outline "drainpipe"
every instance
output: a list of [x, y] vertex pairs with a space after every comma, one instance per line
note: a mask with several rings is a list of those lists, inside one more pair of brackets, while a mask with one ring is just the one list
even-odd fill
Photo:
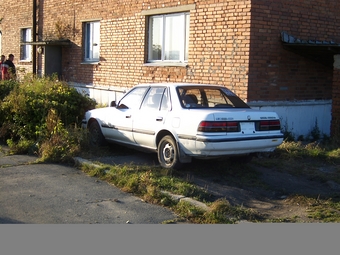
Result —
[[340, 89], [340, 54], [336, 54], [338, 55], [334, 55], [333, 70], [333, 74], [332, 95], [332, 110], [331, 129], [331, 135], [334, 141], [340, 141]]
[[33, 74], [36, 74], [36, 44], [35, 46], [36, 39], [36, 35], [37, 17], [37, 7], [36, 0], [33, 0], [33, 6], [32, 10], [33, 14], [32, 20], [33, 18], [32, 33], [32, 43], [33, 41], [32, 50], [32, 70]]

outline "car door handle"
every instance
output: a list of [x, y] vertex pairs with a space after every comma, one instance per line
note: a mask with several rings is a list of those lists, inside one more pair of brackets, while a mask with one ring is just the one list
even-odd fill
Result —
[[162, 121], [163, 119], [163, 117], [156, 117], [156, 121]]
[[131, 118], [131, 115], [126, 115], [126, 118]]

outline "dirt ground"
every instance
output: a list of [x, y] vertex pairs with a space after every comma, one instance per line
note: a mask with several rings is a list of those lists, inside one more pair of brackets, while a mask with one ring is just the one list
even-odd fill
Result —
[[[249, 163], [248, 167], [257, 174], [257, 184], [250, 184], [243, 185], [242, 180], [238, 182], [234, 180], [230, 182], [227, 177], [221, 175], [221, 172], [201, 177], [190, 172], [186, 172], [190, 177], [190, 181], [205, 189], [217, 198], [224, 198], [229, 201], [232, 205], [240, 205], [253, 210], [264, 216], [264, 218], [278, 222], [323, 222], [308, 217], [309, 207], [318, 202], [318, 198], [326, 200], [333, 197], [339, 197], [340, 191], [340, 185], [331, 179], [331, 175], [340, 173], [340, 166], [323, 164], [323, 167], [317, 167], [317, 171], [320, 171], [322, 175], [330, 174], [329, 179], [314, 177], [310, 175], [293, 175], [281, 168], [278, 171], [275, 166], [269, 167], [260, 166], [255, 162], [260, 159], [256, 159]], [[308, 197], [308, 201], [304, 200]]]

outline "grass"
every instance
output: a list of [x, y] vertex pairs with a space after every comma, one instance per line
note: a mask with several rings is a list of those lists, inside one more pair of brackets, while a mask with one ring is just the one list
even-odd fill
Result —
[[274, 154], [271, 157], [264, 160], [255, 160], [254, 163], [266, 167], [275, 166], [275, 170], [287, 172], [292, 175], [305, 176], [311, 180], [318, 180], [321, 182], [333, 181], [340, 184], [340, 150], [336, 145], [330, 144], [310, 143], [290, 142], [288, 143], [284, 143], [278, 147]]
[[291, 204], [298, 204], [307, 208], [306, 210], [308, 213], [308, 218], [319, 221], [327, 223], [332, 222], [336, 222], [336, 223], [340, 222], [340, 199], [339, 195], [335, 195], [330, 198], [320, 198], [320, 196], [314, 197], [305, 196], [299, 195], [293, 195], [288, 198]]
[[194, 206], [187, 202], [180, 202], [174, 205], [172, 209], [181, 216], [188, 219], [191, 222], [198, 224], [233, 224], [241, 220], [253, 221], [254, 222], [261, 220], [261, 216], [254, 211], [250, 209], [244, 208], [237, 206], [231, 206], [227, 200], [223, 199], [219, 199], [210, 204], [210, 210], [206, 211]]

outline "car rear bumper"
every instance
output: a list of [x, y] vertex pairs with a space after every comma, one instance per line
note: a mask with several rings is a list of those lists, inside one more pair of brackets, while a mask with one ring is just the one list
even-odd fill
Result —
[[276, 147], [283, 143], [283, 135], [272, 135], [270, 136], [262, 137], [228, 138], [230, 139], [222, 138], [207, 138], [199, 137], [195, 140], [191, 140], [181, 141], [181, 144], [183, 144], [183, 150], [186, 154], [191, 156], [208, 157], [222, 156], [235, 155], [239, 155], [260, 152], [269, 152], [274, 151]]
[[226, 143], [233, 142], [250, 141], [252, 142], [266, 140], [271, 140], [282, 139], [283, 141], [283, 134], [272, 134], [274, 135], [256, 136], [248, 136], [240, 137], [242, 136], [234, 137], [199, 137], [199, 135], [196, 139], [197, 142], [212, 143]]

